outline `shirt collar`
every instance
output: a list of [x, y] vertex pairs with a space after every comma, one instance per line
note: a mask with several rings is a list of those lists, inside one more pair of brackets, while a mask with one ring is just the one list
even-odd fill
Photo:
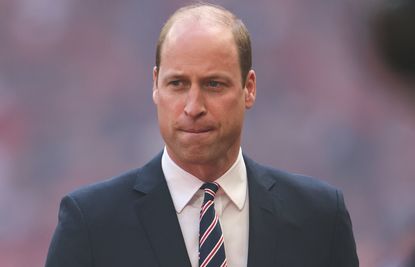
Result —
[[[181, 213], [185, 207], [200, 188], [204, 182], [181, 168], [171, 159], [165, 147], [162, 158], [162, 169], [164, 173], [175, 208], [177, 213]], [[247, 178], [246, 169], [242, 154], [242, 150], [240, 149], [236, 160], [226, 173], [216, 180], [227, 196], [237, 207], [240, 211], [244, 207], [247, 191]]]

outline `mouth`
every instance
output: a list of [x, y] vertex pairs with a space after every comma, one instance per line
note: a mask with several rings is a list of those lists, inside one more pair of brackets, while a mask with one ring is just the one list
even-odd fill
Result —
[[212, 129], [210, 128], [195, 128], [197, 129], [191, 128], [187, 128], [189, 129], [181, 129], [182, 132], [193, 134], [201, 134], [206, 133], [212, 131]]

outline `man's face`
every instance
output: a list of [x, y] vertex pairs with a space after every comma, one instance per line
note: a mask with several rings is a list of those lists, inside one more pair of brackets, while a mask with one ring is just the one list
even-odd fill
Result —
[[161, 52], [161, 61], [159, 69], [155, 68], [153, 74], [154, 83], [153, 88], [153, 99], [157, 107], [158, 118], [161, 134], [165, 142], [169, 155], [182, 167], [192, 165], [208, 164], [213, 165], [228, 160], [234, 160], [239, 150], [245, 109], [253, 105], [255, 98], [255, 74], [252, 70], [248, 75], [246, 83], [242, 86], [241, 75], [236, 46], [233, 36], [229, 29], [223, 27], [202, 25], [198, 23], [176, 23], [167, 36]]

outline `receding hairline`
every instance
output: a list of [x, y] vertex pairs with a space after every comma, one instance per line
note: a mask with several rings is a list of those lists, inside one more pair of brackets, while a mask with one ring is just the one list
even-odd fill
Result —
[[238, 18], [233, 14], [229, 11], [220, 6], [204, 3], [197, 3], [190, 5], [186, 6], [179, 9], [171, 16], [165, 24], [160, 34], [163, 38], [159, 42], [159, 48], [161, 53], [162, 47], [173, 28], [179, 24], [196, 23], [204, 25], [208, 25], [214, 27], [223, 27], [230, 30], [232, 33], [232, 26]]
[[194, 4], [180, 8], [170, 17], [169, 21], [171, 21], [171, 27], [175, 23], [182, 20], [189, 19], [193, 19], [197, 21], [211, 23], [214, 25], [220, 25], [224, 26], [231, 27], [238, 18], [234, 14], [222, 7], [217, 5], [202, 3]]
[[161, 63], [161, 56], [164, 45], [169, 34], [176, 25], [181, 24], [185, 25], [192, 22], [213, 27], [220, 27], [229, 30], [233, 36], [235, 44], [237, 48], [239, 61], [243, 83], [249, 70], [252, 68], [252, 63], [251, 46], [249, 33], [244, 24], [235, 14], [221, 6], [208, 3], [195, 3], [178, 9], [171, 15], [162, 28], [158, 40], [156, 54], [156, 67], [159, 68]]

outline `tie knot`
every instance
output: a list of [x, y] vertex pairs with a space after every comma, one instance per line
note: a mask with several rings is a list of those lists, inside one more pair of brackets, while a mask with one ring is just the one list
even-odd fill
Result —
[[216, 193], [217, 192], [219, 188], [219, 184], [215, 182], [210, 182], [212, 183], [204, 183], [201, 188], [202, 189], [205, 191], [205, 196], [207, 192], [207, 194], [211, 195], [212, 198], [214, 198]]

